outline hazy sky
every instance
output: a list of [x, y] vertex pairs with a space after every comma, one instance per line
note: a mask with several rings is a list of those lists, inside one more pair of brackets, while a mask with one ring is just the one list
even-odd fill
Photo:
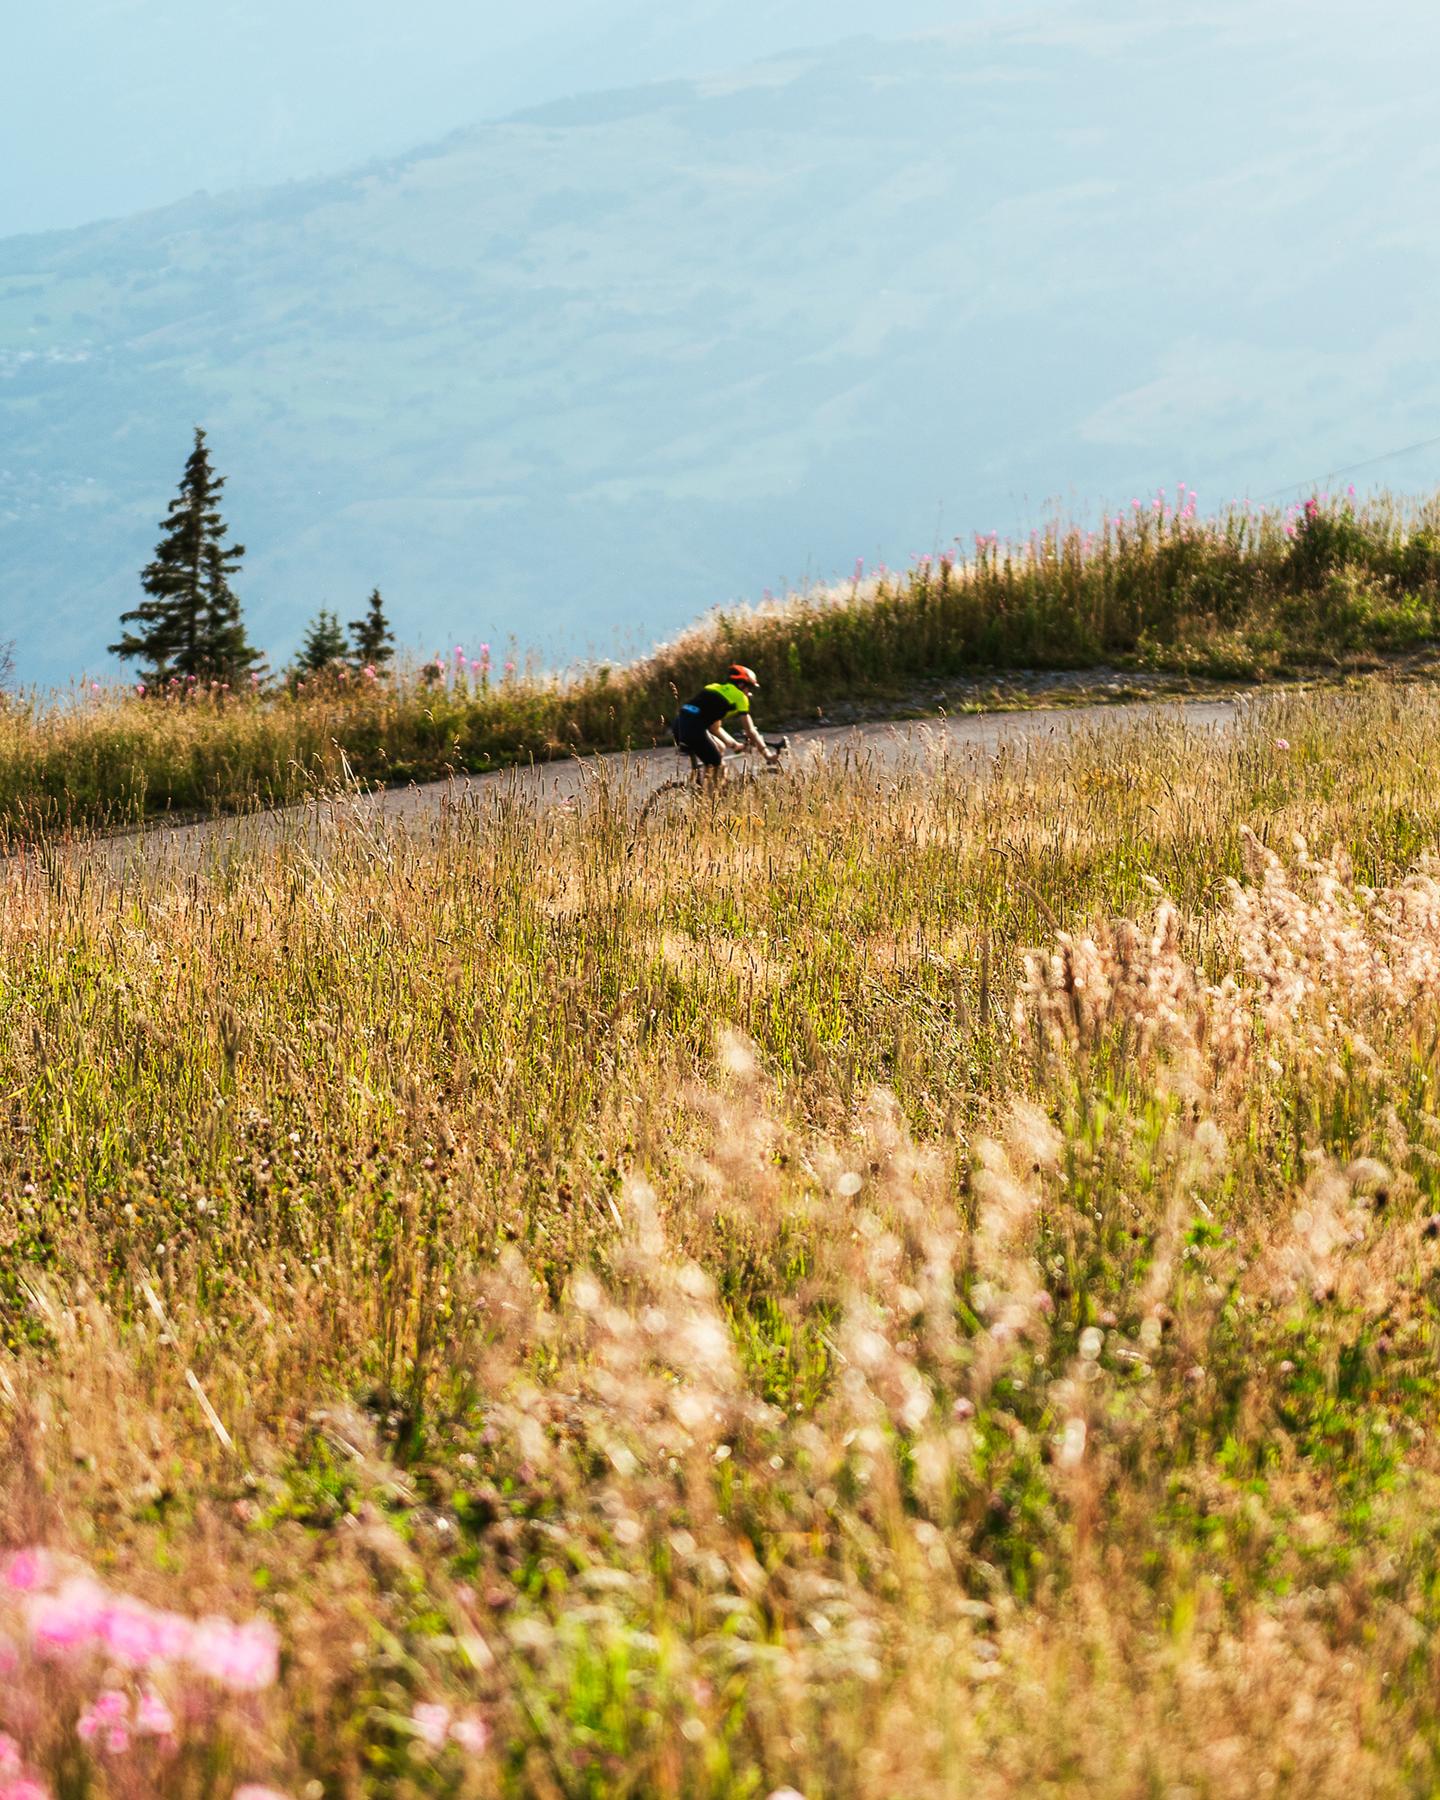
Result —
[[366, 157], [408, 149], [464, 125], [572, 93], [720, 70], [783, 50], [867, 32], [899, 35], [993, 17], [1003, 7], [971, 0], [631, 0], [408, 0], [58, 0], [29, 4], [7, 7], [0, 78], [0, 236], [73, 225], [154, 206], [194, 191], [272, 182], [345, 168]]
[[7, 9], [0, 75], [0, 236], [64, 227], [153, 207], [205, 187], [213, 191], [329, 172], [430, 141], [460, 126], [577, 92], [723, 70], [785, 50], [854, 36], [1001, 28], [1060, 50], [1079, 35], [1092, 46], [1110, 31], [1126, 39], [1198, 28], [1232, 37], [1241, 56], [1249, 39], [1292, 35], [1302, 59], [1321, 47], [1373, 70], [1390, 66], [1399, 82], [1434, 63], [1440, 32], [1432, 0], [1204, 0], [1172, 0], [1160, 9], [1127, 0], [529, 0], [522, 6], [490, 0], [312, 0], [49, 0]]

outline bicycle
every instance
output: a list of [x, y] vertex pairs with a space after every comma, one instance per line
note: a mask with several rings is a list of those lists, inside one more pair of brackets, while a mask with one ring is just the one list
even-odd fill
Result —
[[648, 797], [641, 809], [637, 822], [637, 831], [643, 830], [652, 823], [682, 816], [697, 805], [717, 803], [728, 790], [733, 793], [737, 783], [746, 784], [763, 776], [779, 774], [790, 745], [789, 736], [764, 739], [766, 749], [774, 753], [761, 770], [748, 769], [740, 776], [721, 781], [707, 780], [700, 760], [681, 747], [677, 754], [689, 757], [691, 768], [688, 774], [672, 777], [661, 783]]

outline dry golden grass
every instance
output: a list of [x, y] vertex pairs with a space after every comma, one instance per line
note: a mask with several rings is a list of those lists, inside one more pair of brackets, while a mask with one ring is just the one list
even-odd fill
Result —
[[[602, 788], [573, 813], [488, 802], [403, 831], [345, 815], [319, 839], [266, 840], [198, 875], [45, 854], [0, 869], [0, 1545], [43, 1544], [157, 1606], [272, 1618], [284, 1648], [276, 1687], [195, 1719], [163, 1791], [227, 1796], [247, 1776], [304, 1795], [882, 1796], [1427, 1794], [1440, 1782], [1431, 1639], [1440, 1589], [1433, 1525], [1440, 1262], [1440, 886], [1425, 857], [1440, 843], [1436, 695], [1381, 687], [1346, 697], [1269, 703], [1225, 735], [1166, 721], [1005, 757], [991, 773], [939, 755], [912, 770], [813, 770], [637, 839], [627, 795]], [[19, 1662], [0, 1719], [57, 1795], [132, 1793], [128, 1764], [77, 1747], [71, 1684], [101, 1681], [99, 1664]], [[488, 1742], [432, 1744], [430, 1705], [488, 1728]]]

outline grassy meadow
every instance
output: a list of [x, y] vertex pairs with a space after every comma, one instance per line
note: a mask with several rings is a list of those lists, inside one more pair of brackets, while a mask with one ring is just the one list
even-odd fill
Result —
[[997, 671], [1120, 668], [1145, 676], [1259, 682], [1301, 671], [1353, 669], [1440, 639], [1440, 500], [1320, 498], [1286, 510], [1238, 506], [1206, 519], [1183, 489], [1104, 519], [1093, 529], [1053, 523], [1012, 544], [990, 537], [917, 562], [905, 573], [856, 571], [853, 582], [758, 608], [719, 612], [636, 664], [547, 677], [491, 660], [488, 647], [443, 651], [428, 665], [375, 681], [355, 669], [300, 686], [280, 683], [241, 695], [173, 687], [160, 694], [88, 685], [62, 697], [31, 694], [0, 706], [0, 836], [13, 843], [69, 830], [122, 827], [164, 813], [203, 814], [282, 802], [348, 773], [391, 785], [589, 750], [637, 747], [657, 741], [677, 703], [737, 657], [761, 676], [764, 719], [776, 725], [814, 717], [839, 703], [912, 704], [917, 683], [959, 682], [959, 705], [969, 684]]
[[40, 848], [0, 866], [0, 1792], [17, 1800], [230, 1795], [865, 1800], [897, 1796], [1419, 1796], [1440, 1790], [1437, 1333], [1440, 1329], [1440, 695], [1379, 683], [1342, 695], [1257, 701], [1222, 735], [1171, 718], [1003, 756], [992, 772], [936, 754], [902, 771], [816, 765], [635, 837], [633, 797], [602, 783], [576, 808], [539, 810], [497, 794], [402, 829], [337, 805], [322, 836], [300, 823], [201, 868]]

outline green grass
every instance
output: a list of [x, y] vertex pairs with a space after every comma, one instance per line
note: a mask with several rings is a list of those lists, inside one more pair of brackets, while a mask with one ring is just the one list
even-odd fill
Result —
[[1052, 525], [1021, 544], [977, 543], [969, 557], [945, 556], [754, 611], [720, 612], [630, 668], [591, 667], [564, 678], [453, 676], [427, 684], [418, 671], [380, 684], [352, 680], [262, 697], [142, 698], [120, 691], [14, 701], [0, 714], [0, 828], [12, 841], [66, 830], [124, 826], [159, 815], [241, 810], [290, 800], [343, 772], [393, 785], [582, 751], [644, 746], [659, 740], [676, 705], [733, 658], [757, 668], [766, 722], [791, 722], [855, 702], [912, 707], [916, 686], [1019, 669], [1081, 670], [1110, 665], [1143, 674], [1256, 682], [1304, 670], [1360, 668], [1440, 638], [1440, 502], [1326, 502], [1294, 514], [1238, 509], [1212, 521], [1151, 507], [1105, 522], [1097, 532]]

